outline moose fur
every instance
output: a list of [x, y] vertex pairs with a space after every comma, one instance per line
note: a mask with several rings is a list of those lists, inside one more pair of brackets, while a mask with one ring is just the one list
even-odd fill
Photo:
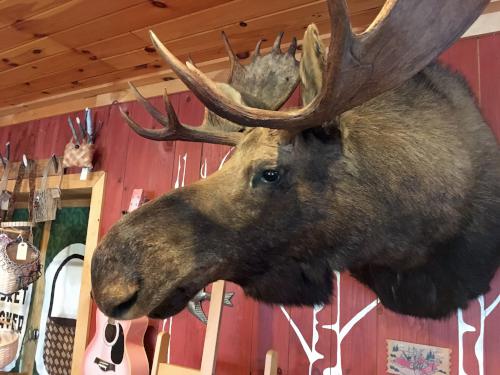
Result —
[[[400, 86], [340, 115], [329, 126], [311, 129], [296, 133], [262, 128], [243, 129], [243, 139], [222, 169], [205, 180], [162, 196], [127, 215], [112, 228], [97, 249], [92, 260], [93, 293], [100, 308], [108, 315], [122, 319], [146, 315], [161, 319], [179, 312], [202, 287], [218, 279], [233, 281], [241, 286], [247, 295], [268, 303], [307, 305], [328, 303], [332, 296], [333, 270], [349, 271], [378, 295], [384, 305], [397, 312], [422, 317], [441, 318], [466, 305], [470, 299], [486, 292], [500, 262], [500, 154], [498, 144], [482, 117], [463, 78], [437, 64], [432, 64]], [[324, 51], [316, 33], [305, 39], [301, 72], [305, 105], [313, 98], [319, 87], [316, 67], [322, 65]], [[264, 182], [263, 173], [268, 170], [278, 171], [281, 179], [274, 183]]]
[[[466, 308], [468, 300], [489, 291], [489, 284], [499, 265], [500, 255], [500, 222], [500, 161], [498, 145], [481, 116], [463, 79], [438, 65], [434, 65], [427, 68], [401, 87], [385, 94], [341, 116], [339, 121], [343, 130], [343, 152], [353, 178], [349, 187], [357, 202], [349, 208], [370, 219], [357, 218], [354, 222], [364, 223], [342, 241], [347, 247], [344, 253], [346, 267], [360, 280], [368, 285], [387, 307], [404, 314], [435, 318], [446, 316], [457, 308]], [[362, 184], [354, 184], [354, 179], [362, 176]]]

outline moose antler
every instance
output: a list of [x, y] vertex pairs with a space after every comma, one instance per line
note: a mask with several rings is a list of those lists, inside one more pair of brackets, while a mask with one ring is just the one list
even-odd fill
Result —
[[237, 132], [230, 132], [202, 129], [181, 124], [168, 98], [166, 89], [163, 96], [164, 100], [165, 108], [167, 114], [165, 115], [158, 110], [145, 98], [144, 98], [133, 84], [129, 82], [129, 85], [136, 98], [157, 122], [165, 128], [161, 129], [147, 129], [142, 127], [131, 118], [126, 111], [120, 106], [119, 108], [122, 115], [132, 129], [139, 135], [145, 138], [158, 141], [181, 140], [196, 142], [204, 142], [217, 144], [234, 145], [238, 144], [242, 137], [242, 134]]
[[241, 94], [243, 100], [249, 107], [274, 110], [281, 108], [295, 90], [300, 80], [299, 69], [299, 62], [296, 60], [295, 55], [297, 48], [297, 41], [294, 37], [287, 52], [282, 52], [281, 47], [282, 38], [284, 34], [280, 33], [277, 37], [270, 53], [262, 55], [260, 49], [263, 39], [258, 42], [250, 64], [242, 65], [233, 50], [225, 33], [223, 31], [222, 36], [230, 60], [231, 66], [228, 83]]
[[214, 82], [199, 70], [189, 61], [184, 65], [161, 43], [154, 33], [150, 31], [152, 41], [157, 51], [181, 79], [208, 108], [219, 116], [244, 126], [296, 130], [320, 126], [330, 123], [337, 115], [363, 103], [376, 96], [399, 85], [421, 70], [462, 34], [482, 12], [490, 0], [388, 0], [377, 17], [364, 33], [357, 35], [353, 34], [348, 15], [345, 0], [328, 0], [331, 28], [331, 35], [328, 58], [321, 91], [313, 101], [303, 108], [287, 112], [283, 112], [254, 108], [233, 102], [222, 94]]
[[[280, 108], [293, 92], [299, 83], [299, 64], [295, 57], [297, 42], [294, 37], [287, 53], [281, 53], [282, 32], [277, 38], [271, 53], [264, 55], [260, 55], [260, 45], [262, 41], [258, 43], [252, 62], [246, 66], [242, 65], [233, 50], [225, 33], [221, 32], [229, 57], [231, 68], [228, 84], [218, 83], [218, 94], [223, 95], [233, 102], [244, 103], [252, 107], [275, 110]], [[130, 117], [126, 111], [120, 107], [121, 114], [134, 132], [143, 137], [153, 140], [181, 140], [231, 145], [237, 144], [242, 136], [239, 132], [245, 128], [216, 115], [206, 109], [203, 125], [199, 127], [192, 127], [181, 124], [165, 93], [164, 97], [166, 116], [159, 111], [142, 96], [134, 85], [129, 83], [131, 90], [139, 103], [141, 103], [154, 119], [162, 125], [165, 129], [147, 129], [142, 127]]]

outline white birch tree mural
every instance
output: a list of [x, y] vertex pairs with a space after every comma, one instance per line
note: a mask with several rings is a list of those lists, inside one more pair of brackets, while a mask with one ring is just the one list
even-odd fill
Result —
[[282, 305], [280, 308], [283, 313], [291, 326], [299, 341], [308, 359], [309, 363], [309, 367], [308, 374], [311, 375], [312, 371], [313, 364], [317, 361], [325, 357], [317, 351], [316, 347], [319, 340], [318, 323], [317, 315], [324, 307], [325, 306], [321, 305], [313, 307], [313, 333], [311, 345], [310, 347], [307, 341], [295, 322], [293, 320], [290, 315]]
[[[342, 375], [342, 357], [341, 344], [344, 339], [358, 322], [363, 319], [366, 315], [376, 307], [378, 303], [378, 299], [374, 300], [357, 313], [348, 323], [343, 326], [340, 325], [341, 283], [341, 276], [339, 272], [335, 272], [336, 286], [336, 294], [335, 301], [337, 314], [336, 315], [336, 321], [330, 325], [323, 325], [321, 328], [334, 331], [337, 337], [336, 354], [336, 362], [334, 366], [327, 368], [323, 370], [323, 375]], [[318, 352], [316, 348], [319, 338], [320, 333], [318, 330], [318, 314], [325, 306], [317, 306], [313, 308], [313, 333], [311, 345], [308, 344], [307, 341], [297, 325], [282, 306], [281, 309], [298, 339], [309, 361], [309, 370], [308, 374], [312, 375], [313, 364], [317, 361], [324, 358], [324, 355]]]
[[459, 375], [468, 375], [464, 368], [464, 336], [466, 333], [479, 332], [474, 348], [474, 352], [477, 361], [478, 375], [484, 375], [484, 341], [485, 323], [486, 319], [500, 303], [500, 293], [488, 307], [485, 306], [484, 295], [477, 298], [480, 310], [479, 323], [479, 327], [473, 326], [464, 321], [462, 308], [457, 311], [458, 331], [459, 357], [458, 372]]

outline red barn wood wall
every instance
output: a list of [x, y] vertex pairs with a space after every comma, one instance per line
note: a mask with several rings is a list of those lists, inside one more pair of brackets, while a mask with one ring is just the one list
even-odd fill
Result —
[[[493, 283], [492, 291], [482, 299], [472, 302], [470, 308], [463, 312], [461, 329], [457, 315], [445, 321], [430, 321], [399, 316], [376, 304], [374, 294], [343, 273], [339, 282], [340, 304], [336, 298], [331, 305], [314, 310], [309, 308], [290, 308], [282, 309], [257, 303], [245, 297], [237, 286], [229, 284], [228, 289], [236, 292], [233, 308], [224, 309], [218, 360], [218, 374], [257, 374], [262, 372], [266, 350], [273, 348], [278, 351], [280, 374], [343, 374], [360, 375], [385, 373], [387, 356], [386, 339], [394, 339], [451, 348], [452, 374], [493, 375], [500, 373], [500, 305], [495, 309], [486, 310], [499, 298], [500, 274]], [[127, 208], [133, 188], [143, 188], [157, 196], [183, 184], [187, 185], [218, 169], [229, 148], [214, 145], [179, 142], [151, 142], [136, 136], [122, 122], [117, 107], [109, 106], [96, 109], [98, 118], [105, 123], [97, 138], [96, 169], [106, 171], [107, 176], [101, 234], [105, 234]], [[500, 33], [462, 40], [442, 55], [442, 60], [464, 74], [477, 97], [486, 119], [500, 139]], [[30, 122], [0, 129], [0, 144], [11, 141], [13, 158], [19, 160], [24, 152], [34, 159], [48, 158], [52, 153], [61, 154], [70, 134], [65, 115]], [[204, 326], [187, 313], [183, 312], [167, 321], [154, 323], [158, 327], [171, 330], [172, 340], [170, 359], [172, 363], [189, 366], [200, 366], [204, 331]], [[182, 122], [200, 124], [204, 108], [191, 93], [181, 93], [172, 96], [172, 102]], [[130, 113], [146, 126], [157, 126], [137, 103], [127, 103]], [[476, 358], [475, 349], [483, 341], [484, 345], [483, 358]], [[296, 106], [298, 99], [296, 95], [289, 102]], [[459, 340], [459, 331], [466, 329], [466, 333]], [[160, 98], [152, 100], [160, 106]], [[462, 344], [462, 360], [459, 348]]]

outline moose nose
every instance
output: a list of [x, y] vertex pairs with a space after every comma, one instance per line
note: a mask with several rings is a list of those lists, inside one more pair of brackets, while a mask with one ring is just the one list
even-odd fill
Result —
[[123, 276], [113, 278], [107, 285], [101, 285], [93, 291], [98, 305], [102, 312], [106, 315], [113, 318], [122, 319], [130, 318], [132, 311], [131, 311], [137, 301], [139, 295], [140, 283], [136, 280], [127, 278]]

